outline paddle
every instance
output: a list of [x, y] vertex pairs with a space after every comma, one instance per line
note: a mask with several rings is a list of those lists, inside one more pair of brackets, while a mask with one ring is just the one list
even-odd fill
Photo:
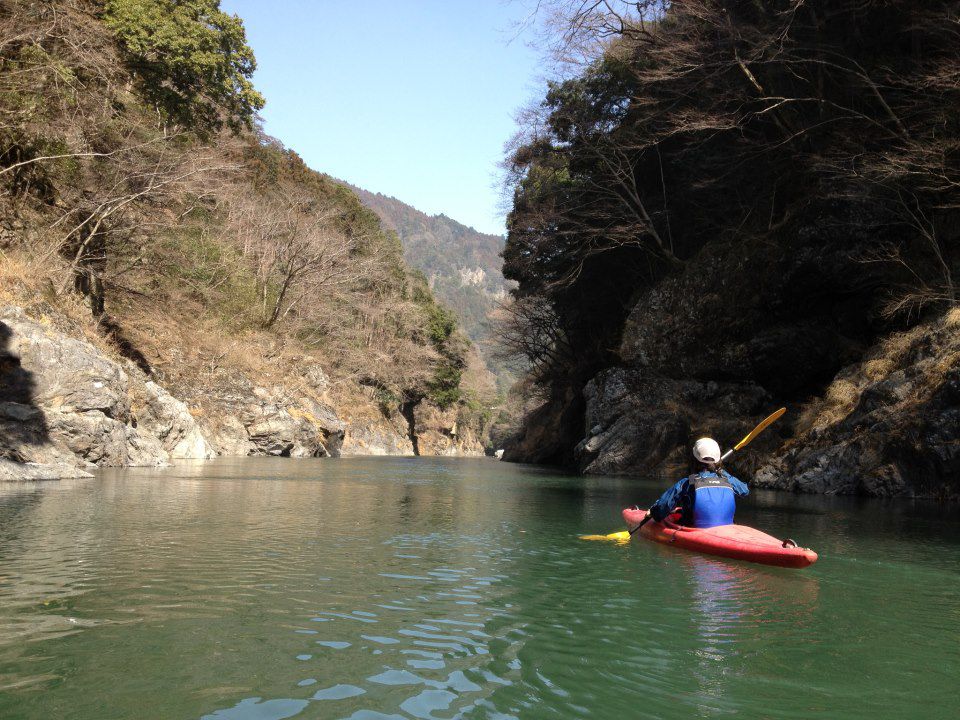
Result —
[[[784, 415], [787, 409], [784, 407], [774, 412], [762, 421], [758, 425], [730, 450], [721, 456], [718, 467], [735, 452], [746, 446], [770, 425]], [[606, 535], [589, 535], [579, 536], [584, 540], [615, 540], [620, 541], [629, 540], [632, 535], [643, 527], [653, 516], [648, 514], [633, 530], [616, 532]]]
[[730, 450], [723, 454], [720, 459], [720, 465], [735, 452], [746, 446], [770, 425], [781, 417], [786, 411], [785, 406], [771, 414], [760, 423], [746, 436]]

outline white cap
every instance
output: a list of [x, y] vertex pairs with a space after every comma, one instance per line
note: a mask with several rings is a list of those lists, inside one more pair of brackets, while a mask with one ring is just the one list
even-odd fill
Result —
[[719, 462], [721, 455], [720, 447], [716, 441], [711, 438], [706, 437], [697, 440], [693, 447], [693, 454], [696, 459], [701, 462], [708, 462], [715, 463]]

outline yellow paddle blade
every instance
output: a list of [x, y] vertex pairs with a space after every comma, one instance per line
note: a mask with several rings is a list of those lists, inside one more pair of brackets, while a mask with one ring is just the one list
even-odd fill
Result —
[[622, 531], [604, 535], [580, 535], [580, 540], [619, 541], [628, 540], [630, 539], [630, 535], [628, 531]]
[[771, 424], [780, 418], [786, 411], [785, 407], [774, 412], [760, 423], [734, 447], [735, 452], [748, 444]]

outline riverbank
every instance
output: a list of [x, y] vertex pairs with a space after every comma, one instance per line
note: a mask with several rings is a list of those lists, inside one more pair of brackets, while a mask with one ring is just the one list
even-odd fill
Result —
[[[933, 320], [883, 338], [857, 360], [842, 368], [821, 392], [788, 404], [791, 411], [730, 462], [735, 472], [754, 486], [812, 493], [957, 499], [960, 495], [956, 472], [960, 466], [960, 309], [954, 309]], [[689, 439], [707, 433], [732, 446], [779, 401], [755, 381], [723, 382], [671, 378], [650, 367], [648, 353], [646, 364], [635, 357], [632, 363], [598, 373], [583, 389], [584, 434], [573, 449], [574, 464], [585, 474], [665, 473], [679, 478], [688, 471]], [[530, 429], [510, 451], [509, 459], [526, 460], [550, 444], [527, 443], [539, 436]], [[546, 404], [535, 418], [538, 427], [557, 427], [547, 418], [577, 404]], [[634, 328], [624, 337], [624, 345], [639, 343], [640, 331]], [[655, 317], [647, 321], [647, 327], [663, 321]], [[673, 342], [683, 335], [677, 327]]]
[[178, 14], [159, 6], [74, 0], [56, 5], [15, 0], [0, 15], [0, 114], [5, 118], [0, 141], [0, 470], [7, 477], [60, 477], [97, 467], [161, 465], [171, 460], [214, 456], [480, 453], [496, 391], [454, 314], [435, 299], [426, 276], [405, 264], [399, 239], [343, 185], [306, 164], [298, 154], [264, 132], [257, 113], [265, 101], [250, 82], [256, 65], [241, 20], [212, 1]]
[[[161, 366], [149, 374], [111, 348], [95, 328], [49, 309], [29, 314], [21, 306], [0, 305], [0, 479], [12, 480], [84, 477], [97, 467], [162, 466], [173, 460], [262, 455], [297, 457], [355, 455], [482, 455], [485, 449], [471, 427], [458, 428], [457, 413], [419, 403], [410, 409], [410, 417], [385, 411], [363, 387], [344, 382], [334, 385], [320, 364], [307, 357], [281, 360], [262, 376], [235, 366], [217, 367], [213, 362], [202, 373]], [[176, 395], [169, 391], [158, 375], [173, 379]]]

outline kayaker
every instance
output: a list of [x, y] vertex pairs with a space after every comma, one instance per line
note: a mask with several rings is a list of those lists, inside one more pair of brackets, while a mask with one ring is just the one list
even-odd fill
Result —
[[681, 524], [699, 528], [706, 528], [733, 523], [735, 510], [735, 497], [749, 494], [748, 486], [719, 467], [721, 451], [717, 441], [707, 437], [697, 440], [693, 447], [693, 454], [700, 467], [699, 471], [680, 480], [664, 493], [650, 509], [653, 520], [660, 522], [678, 507], [682, 509]]

